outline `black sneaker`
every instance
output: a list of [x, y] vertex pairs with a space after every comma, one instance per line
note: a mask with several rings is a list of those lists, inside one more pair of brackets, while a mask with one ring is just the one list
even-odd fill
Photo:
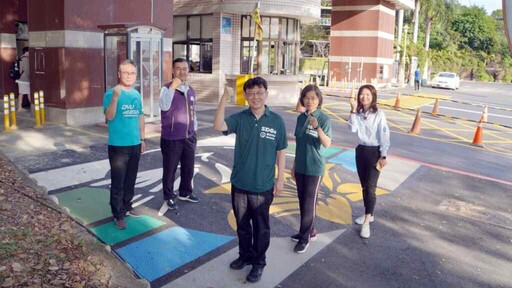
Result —
[[[299, 234], [295, 234], [290, 237], [292, 241], [297, 242], [299, 242], [300, 238]], [[310, 236], [310, 241], [316, 241], [317, 239], [317, 237], [316, 232], [315, 234]]]
[[188, 201], [194, 203], [200, 202], [199, 201], [199, 200], [195, 195], [191, 193], [190, 195], [186, 196], [178, 196], [177, 198], [182, 201]]
[[300, 254], [304, 253], [307, 249], [309, 245], [309, 243], [308, 242], [300, 241], [295, 245], [294, 251]]
[[166, 203], [168, 207], [170, 210], [174, 210], [178, 208], [176, 203], [175, 200], [171, 199], [170, 199], [166, 201]]
[[126, 215], [126, 216], [137, 217], [135, 218], [141, 217], [144, 215], [139, 212], [141, 211], [138, 211], [138, 209], [133, 208], [127, 212]]
[[251, 263], [247, 262], [249, 261], [244, 260], [239, 257], [240, 258], [238, 258], [230, 263], [230, 268], [234, 270], [240, 270]]
[[260, 281], [264, 267], [259, 265], [253, 265], [252, 269], [251, 270], [247, 276], [246, 279], [248, 282], [255, 283], [259, 281]]
[[124, 219], [114, 219], [115, 225], [116, 228], [122, 230], [126, 229], [127, 227], [127, 225]]

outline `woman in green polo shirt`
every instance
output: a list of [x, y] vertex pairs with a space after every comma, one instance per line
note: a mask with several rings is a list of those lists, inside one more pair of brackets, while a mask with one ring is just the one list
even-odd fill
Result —
[[298, 242], [293, 250], [298, 253], [304, 253], [309, 245], [309, 242], [316, 240], [316, 233], [314, 225], [316, 210], [316, 203], [318, 192], [325, 169], [325, 160], [321, 152], [323, 147], [328, 148], [331, 144], [331, 129], [330, 118], [321, 110], [322, 100], [322, 94], [319, 88], [315, 85], [307, 85], [302, 91], [299, 100], [301, 104], [307, 110], [298, 116], [295, 132], [296, 142], [296, 147], [295, 158], [291, 173], [296, 182], [299, 201], [301, 220], [299, 233], [291, 236], [292, 240]]

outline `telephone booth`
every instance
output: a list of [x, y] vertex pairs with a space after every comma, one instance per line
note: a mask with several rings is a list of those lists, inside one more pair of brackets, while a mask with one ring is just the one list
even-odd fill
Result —
[[117, 72], [119, 63], [127, 59], [132, 59], [137, 65], [138, 72], [134, 88], [138, 90], [142, 96], [144, 112], [146, 117], [146, 121], [154, 121], [160, 119], [160, 112], [158, 100], [160, 88], [162, 84], [162, 42], [164, 30], [151, 24], [139, 23], [122, 23], [118, 24], [100, 25], [97, 27], [104, 30], [104, 65], [105, 85], [106, 89], [115, 86], [118, 82], [118, 77]]

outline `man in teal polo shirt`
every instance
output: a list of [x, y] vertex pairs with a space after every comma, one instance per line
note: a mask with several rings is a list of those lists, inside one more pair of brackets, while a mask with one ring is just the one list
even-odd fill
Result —
[[141, 96], [139, 92], [133, 88], [137, 74], [136, 64], [131, 60], [126, 60], [119, 65], [118, 72], [119, 84], [113, 88], [106, 91], [104, 97], [104, 113], [107, 120], [108, 130], [108, 153], [111, 172], [110, 204], [116, 227], [121, 230], [126, 228], [125, 216], [128, 215], [136, 217], [140, 215], [134, 211], [131, 202], [133, 198], [138, 167], [141, 154], [146, 149], [145, 140], [145, 123]]
[[[224, 119], [225, 113], [225, 104], [229, 99], [230, 94], [226, 88], [217, 108], [214, 121], [214, 130], [222, 131], [225, 136], [231, 133], [236, 133], [234, 161], [231, 177], [232, 203], [237, 225], [237, 233], [239, 240], [239, 257], [230, 264], [231, 269], [239, 270], [246, 266], [252, 264], [252, 269], [245, 279], [250, 282], [259, 282], [266, 262], [265, 254], [269, 246], [270, 242], [269, 209], [274, 197], [283, 189], [284, 183], [285, 153], [287, 142], [285, 124], [282, 118], [268, 108], [265, 104], [268, 94], [268, 86], [266, 80], [260, 77], [256, 77], [246, 81], [244, 85], [244, 96], [250, 107], [238, 113], [233, 114]], [[275, 181], [275, 163], [278, 167], [278, 177]]]

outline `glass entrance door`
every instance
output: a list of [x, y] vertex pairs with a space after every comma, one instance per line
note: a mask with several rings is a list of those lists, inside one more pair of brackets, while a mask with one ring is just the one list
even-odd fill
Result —
[[159, 94], [161, 86], [161, 37], [152, 37], [152, 35], [143, 35], [131, 34], [130, 41], [129, 58], [133, 59], [137, 65], [138, 69], [138, 74], [135, 87], [142, 95], [144, 112], [147, 118], [147, 121], [153, 121], [159, 119], [160, 114], [159, 103]]

